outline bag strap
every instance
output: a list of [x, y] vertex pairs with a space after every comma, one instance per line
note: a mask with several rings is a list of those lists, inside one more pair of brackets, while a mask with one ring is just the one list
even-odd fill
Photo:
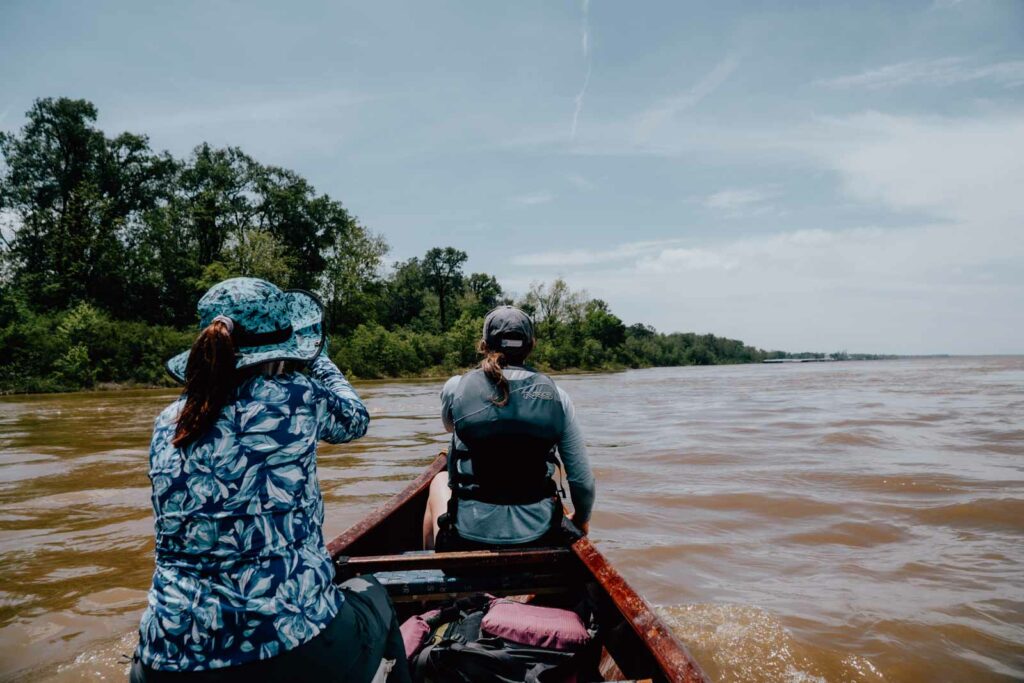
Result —
[[426, 683], [428, 674], [435, 673], [430, 666], [429, 670], [431, 653], [437, 644], [432, 644], [424, 648], [409, 661], [409, 667], [413, 683]]
[[587, 673], [580, 670], [581, 664], [585, 665], [588, 660], [598, 661], [602, 644], [599, 638], [592, 638], [585, 645], [575, 652], [571, 656], [552, 666], [544, 665], [537, 665], [527, 673], [523, 683], [553, 683], [566, 680], [570, 674]]

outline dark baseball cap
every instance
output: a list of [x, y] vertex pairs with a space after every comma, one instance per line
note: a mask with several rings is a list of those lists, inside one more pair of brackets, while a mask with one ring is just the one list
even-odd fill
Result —
[[534, 330], [532, 320], [524, 311], [509, 305], [504, 305], [491, 310], [485, 318], [483, 328], [483, 337], [489, 349], [498, 350], [520, 348], [530, 343], [534, 336]]

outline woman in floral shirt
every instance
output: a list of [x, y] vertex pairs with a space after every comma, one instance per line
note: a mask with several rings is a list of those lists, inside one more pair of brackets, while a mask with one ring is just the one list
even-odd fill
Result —
[[[317, 442], [342, 443], [364, 436], [369, 419], [366, 408], [337, 367], [323, 354], [322, 307], [311, 294], [284, 290], [260, 279], [238, 278], [217, 284], [198, 302], [202, 331], [191, 349], [168, 362], [168, 371], [185, 384], [184, 394], [157, 417], [150, 450], [150, 473], [156, 533], [156, 567], [131, 674], [131, 681], [405, 681], [410, 680], [395, 616], [384, 589], [371, 580], [356, 579], [337, 587], [322, 531], [323, 503], [316, 472]], [[291, 368], [308, 365], [309, 377]]]

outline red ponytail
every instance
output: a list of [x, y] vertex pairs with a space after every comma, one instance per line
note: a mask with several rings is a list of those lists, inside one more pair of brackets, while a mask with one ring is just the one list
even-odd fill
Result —
[[214, 424], [233, 393], [236, 382], [236, 366], [235, 347], [228, 325], [217, 319], [203, 330], [192, 346], [185, 371], [185, 404], [178, 419], [173, 445], [177, 447], [185, 447], [202, 437]]

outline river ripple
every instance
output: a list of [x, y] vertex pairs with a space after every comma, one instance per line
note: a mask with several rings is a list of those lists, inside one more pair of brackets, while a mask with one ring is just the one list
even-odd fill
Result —
[[[600, 488], [592, 535], [619, 568], [662, 612], [716, 681], [1024, 680], [1024, 357], [662, 369], [558, 378], [577, 403]], [[0, 678], [11, 680], [122, 680], [152, 569], [152, 533], [145, 463], [151, 421], [174, 392], [134, 391], [0, 399]], [[437, 419], [439, 382], [359, 384], [373, 417], [369, 436], [355, 444], [322, 447], [319, 469], [326, 501], [328, 536], [339, 532], [403, 486], [446, 444]]]

